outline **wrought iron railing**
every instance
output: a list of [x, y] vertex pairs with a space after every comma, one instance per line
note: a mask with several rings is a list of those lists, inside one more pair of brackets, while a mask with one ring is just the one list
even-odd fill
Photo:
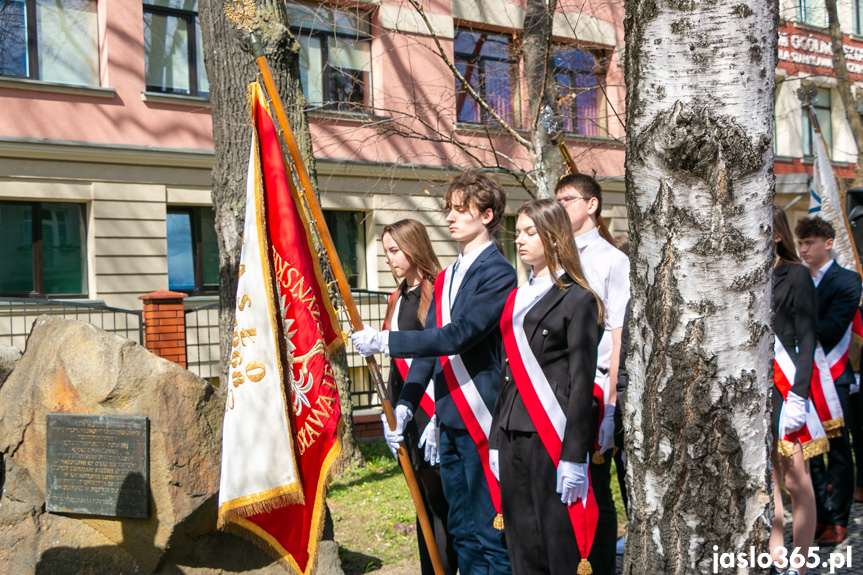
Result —
[[23, 350], [34, 322], [41, 315], [55, 316], [87, 322], [109, 332], [117, 334], [139, 343], [143, 343], [143, 324], [141, 311], [116, 308], [93, 302], [79, 302], [43, 299], [2, 297], [0, 301], [0, 344], [13, 346]]

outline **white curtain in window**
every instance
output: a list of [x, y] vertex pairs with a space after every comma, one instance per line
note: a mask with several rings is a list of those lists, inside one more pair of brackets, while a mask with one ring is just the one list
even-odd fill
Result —
[[99, 66], [97, 34], [96, 0], [36, 0], [37, 39], [40, 79], [51, 82], [79, 85], [99, 86]]
[[309, 104], [314, 104], [319, 105], [323, 103], [323, 85], [322, 68], [323, 64], [322, 43], [319, 38], [306, 36], [300, 36], [299, 41], [301, 45], [300, 58], [300, 65], [301, 81], [306, 99]]
[[368, 41], [356, 41], [349, 39], [338, 37], [333, 37], [329, 39], [330, 44], [329, 47], [330, 66], [337, 68], [361, 71], [370, 71], [371, 58], [370, 55], [370, 47]]

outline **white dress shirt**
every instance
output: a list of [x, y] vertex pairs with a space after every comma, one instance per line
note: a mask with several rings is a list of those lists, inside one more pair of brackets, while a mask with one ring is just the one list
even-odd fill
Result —
[[450, 299], [451, 307], [454, 303], [459, 289], [467, 273], [471, 266], [485, 249], [493, 243], [491, 240], [473, 250], [469, 254], [465, 255], [460, 251], [457, 259], [453, 266], [452, 278], [450, 288]]
[[831, 258], [827, 263], [817, 270], [813, 276], [812, 276], [814, 284], [817, 288], [824, 276], [835, 260]]
[[605, 331], [599, 343], [597, 367], [607, 370], [610, 366], [613, 344], [610, 330], [623, 327], [626, 307], [630, 297], [630, 261], [626, 255], [600, 236], [598, 228], [594, 229], [575, 238], [583, 271], [589, 285], [603, 303], [606, 311], [605, 322]]

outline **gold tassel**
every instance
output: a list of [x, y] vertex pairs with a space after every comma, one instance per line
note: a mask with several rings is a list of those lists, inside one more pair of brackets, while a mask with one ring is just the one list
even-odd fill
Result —
[[593, 571], [591, 566], [587, 559], [582, 558], [578, 566], [577, 571], [577, 575], [592, 575]]
[[592, 458], [592, 462], [597, 465], [601, 465], [605, 463], [605, 459], [603, 455], [603, 454], [598, 451], [597, 451], [593, 454]]
[[504, 520], [502, 514], [498, 513], [494, 519], [493, 523], [493, 527], [497, 530], [503, 530], [504, 528]]

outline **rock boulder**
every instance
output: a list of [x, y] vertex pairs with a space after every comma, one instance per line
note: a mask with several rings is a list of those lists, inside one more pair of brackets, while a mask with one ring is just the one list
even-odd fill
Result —
[[[41, 316], [33, 326], [24, 355], [0, 389], [0, 546], [0, 574], [86, 574], [149, 573], [214, 575], [224, 573], [285, 574], [284, 568], [255, 546], [239, 538], [215, 530], [224, 396], [217, 388], [174, 363], [161, 359], [132, 341], [81, 322]], [[141, 415], [150, 418], [150, 514], [147, 520], [50, 513], [45, 512], [46, 413], [105, 415]]]

